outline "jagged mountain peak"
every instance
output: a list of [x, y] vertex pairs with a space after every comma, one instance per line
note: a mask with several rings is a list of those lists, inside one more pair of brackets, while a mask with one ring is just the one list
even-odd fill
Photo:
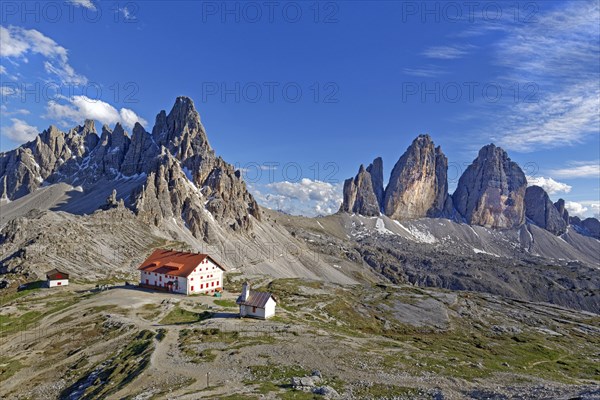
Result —
[[96, 131], [95, 126], [95, 121], [92, 119], [86, 119], [83, 126], [80, 126], [81, 128], [80, 132], [81, 131], [90, 132], [94, 132]]
[[174, 154], [178, 154], [180, 158], [185, 159], [198, 155], [204, 155], [212, 151], [208, 141], [205, 130], [201, 122], [200, 116], [192, 100], [188, 97], [180, 96], [176, 100], [171, 110], [168, 114], [163, 110], [157, 114], [155, 125], [152, 131], [152, 136], [155, 142], [159, 145], [164, 145]]
[[138, 122], [136, 122], [132, 130], [132, 134], [135, 134], [136, 132], [143, 133], [147, 133], [144, 127]]
[[430, 135], [426, 133], [422, 134], [419, 134], [413, 141], [413, 143], [433, 143], [433, 141]]
[[65, 133], [61, 131], [58, 127], [54, 125], [50, 125], [47, 129], [42, 132], [38, 137], [41, 141], [45, 143], [49, 143], [51, 141], [55, 140], [60, 137], [64, 137]]
[[479, 150], [478, 155], [478, 159], [484, 159], [488, 157], [495, 157], [499, 159], [504, 160], [511, 161], [511, 160], [507, 152], [501, 147], [497, 146], [493, 143], [485, 145]]
[[[216, 155], [209, 145], [205, 131], [193, 102], [189, 97], [178, 97], [169, 113], [162, 111], [157, 115], [156, 123], [150, 135], [139, 122], [134, 125], [131, 138], [121, 123], [117, 123], [112, 130], [107, 124], [103, 125], [100, 137], [95, 133], [94, 121], [89, 120], [70, 130], [68, 136], [53, 126], [42, 132], [34, 142], [26, 144], [12, 151], [0, 154], [0, 195], [12, 200], [26, 195], [45, 183], [63, 183], [80, 185], [84, 193], [96, 190], [112, 189], [127, 182], [126, 188], [119, 190], [118, 194], [128, 207], [152, 214], [154, 222], [166, 218], [181, 218], [196, 235], [206, 235], [207, 229], [199, 227], [199, 221], [213, 220], [233, 230], [249, 230], [252, 226], [251, 216], [260, 220], [260, 210], [239, 174], [235, 173], [234, 168]], [[156, 207], [136, 207], [136, 199], [140, 197], [140, 187], [145, 184], [147, 188], [156, 185], [156, 190], [144, 193], [142, 204], [153, 204], [151, 196], [160, 196], [159, 203]], [[99, 189], [97, 185], [112, 186]], [[212, 218], [207, 217], [207, 213], [212, 214]]]
[[190, 132], [198, 133], [200, 132], [204, 133], [204, 128], [201, 123], [200, 115], [196, 109], [193, 101], [189, 97], [180, 96], [176, 100], [171, 110], [167, 116], [167, 123], [170, 128], [181, 133]]
[[436, 148], [432, 139], [428, 134], [422, 134], [413, 140], [411, 144], [395, 165], [392, 171], [383, 202], [384, 213], [394, 219], [402, 219], [419, 218], [427, 216], [434, 217], [443, 216], [448, 196], [447, 170], [448, 162], [440, 147]]
[[86, 119], [83, 125], [79, 125], [69, 130], [69, 135], [71, 136], [78, 135], [83, 136], [87, 136], [91, 134], [97, 135], [95, 124], [95, 121], [90, 119]]
[[457, 211], [463, 216], [468, 223], [475, 225], [480, 225], [495, 228], [513, 228], [522, 225], [525, 221], [525, 209], [524, 200], [527, 183], [525, 175], [519, 166], [509, 158], [506, 151], [492, 143], [481, 148], [477, 157], [461, 176], [458, 183], [457, 188], [452, 197]]
[[343, 195], [343, 202], [340, 208], [340, 211], [352, 212], [368, 216], [376, 216], [380, 214], [381, 207], [382, 191], [382, 169], [381, 158], [376, 158], [366, 169], [362, 163], [360, 166], [358, 172], [355, 178], [349, 178], [344, 182]]
[[112, 134], [115, 135], [123, 135], [128, 136], [127, 133], [124, 128], [120, 122], [117, 122], [115, 125], [114, 129], [112, 130]]

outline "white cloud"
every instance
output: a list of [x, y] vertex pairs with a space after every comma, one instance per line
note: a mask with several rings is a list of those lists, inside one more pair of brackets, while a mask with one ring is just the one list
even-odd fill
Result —
[[565, 207], [568, 211], [571, 216], [578, 216], [582, 218], [592, 216], [597, 216], [600, 212], [600, 201], [596, 200], [588, 200], [586, 201], [581, 201], [577, 202], [573, 201], [565, 201]]
[[527, 176], [526, 178], [529, 186], [538, 186], [542, 188], [550, 195], [560, 193], [569, 193], [573, 187], [569, 185], [561, 182], [556, 181], [551, 178], [539, 177]]
[[6, 69], [4, 66], [0, 65], [0, 75], [5, 74], [7, 74]]
[[558, 177], [571, 178], [600, 178], [600, 159], [595, 161], [579, 161], [570, 163], [568, 167], [551, 171], [552, 174]]
[[72, 4], [76, 6], [80, 6], [94, 11], [96, 10], [96, 6], [94, 4], [91, 0], [68, 0], [68, 3]]
[[18, 57], [22, 56], [27, 52], [30, 47], [28, 43], [23, 39], [17, 35], [12, 35], [10, 31], [6, 28], [0, 25], [0, 42], [3, 46], [0, 46], [0, 57]]
[[3, 116], [18, 115], [16, 114], [26, 115], [30, 114], [30, 111], [26, 109], [18, 109], [14, 111], [10, 111], [6, 105], [2, 104], [1, 106], [0, 104], [0, 112], [1, 110]]
[[584, 213], [588, 211], [588, 208], [586, 207], [582, 204], [577, 202], [571, 201], [566, 201], [565, 203], [565, 207], [568, 211], [571, 216], [580, 216], [580, 217], [584, 215]]
[[265, 192], [251, 187], [250, 188], [260, 204], [266, 207], [282, 211], [290, 214], [310, 216], [325, 215], [337, 212], [342, 200], [342, 185], [304, 178], [298, 182], [292, 182], [284, 181], [267, 184], [264, 188]]
[[61, 81], [61, 83], [66, 83], [80, 85], [87, 83], [87, 78], [81, 75], [77, 74], [68, 61], [68, 51], [53, 40], [35, 29], [25, 29], [20, 27], [12, 26], [6, 27], [0, 26], [0, 42], [3, 44], [0, 48], [0, 57], [17, 58], [26, 62], [28, 53], [39, 54], [45, 57], [44, 66], [46, 72], [56, 75]]
[[39, 132], [38, 127], [30, 125], [26, 122], [20, 119], [15, 118], [11, 118], [12, 125], [10, 126], [3, 127], [2, 132], [3, 136], [15, 141], [21, 143], [33, 140], [37, 136]]
[[46, 117], [53, 119], [60, 120], [62, 124], [73, 123], [80, 123], [86, 119], [92, 119], [97, 120], [104, 124], [112, 125], [118, 122], [122, 123], [126, 127], [131, 129], [136, 121], [145, 126], [147, 122], [133, 111], [129, 109], [123, 108], [119, 110], [107, 103], [100, 100], [91, 99], [85, 96], [75, 96], [65, 99], [67, 103], [63, 104], [56, 101], [52, 101], [48, 103]]
[[[600, 122], [600, 88], [598, 84], [598, 76], [600, 44], [600, 28], [598, 23], [599, 5], [597, 1], [568, 2], [546, 13], [539, 13], [535, 22], [524, 24], [507, 24], [501, 27], [505, 35], [497, 45], [496, 62], [506, 68], [506, 75], [500, 78], [501, 85], [514, 89], [517, 84], [521, 91], [516, 102], [512, 96], [504, 96], [505, 103], [495, 105], [494, 114], [496, 123], [494, 140], [507, 148], [523, 152], [579, 144], [596, 133]], [[497, 117], [504, 114], [504, 118]]]
[[135, 112], [130, 109], [122, 108], [119, 111], [120, 119], [124, 126], [133, 128], [132, 127], [136, 124], [134, 123], [138, 122], [143, 125], [146, 125], [146, 121], [138, 116]]
[[449, 46], [433, 46], [435, 47], [430, 47], [421, 53], [424, 56], [430, 58], [447, 60], [460, 58], [467, 54], [468, 52], [465, 47]]

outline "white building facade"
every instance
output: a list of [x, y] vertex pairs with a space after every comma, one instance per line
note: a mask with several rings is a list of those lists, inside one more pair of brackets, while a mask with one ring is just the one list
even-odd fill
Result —
[[65, 286], [69, 285], [69, 275], [56, 269], [46, 272], [46, 277], [47, 279], [46, 284], [49, 288]]
[[276, 300], [272, 294], [268, 292], [251, 291], [249, 285], [246, 281], [242, 287], [242, 292], [236, 301], [240, 308], [240, 317], [249, 317], [261, 319], [267, 319], [275, 315], [276, 304]]
[[222, 290], [224, 269], [208, 255], [203, 254], [157, 250], [139, 267], [140, 273], [140, 286], [189, 295], [194, 294], [209, 294]]

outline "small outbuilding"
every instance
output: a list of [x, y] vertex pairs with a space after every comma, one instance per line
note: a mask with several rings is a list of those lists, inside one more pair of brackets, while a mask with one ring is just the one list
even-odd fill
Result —
[[49, 288], [61, 286], [67, 286], [69, 283], [69, 274], [62, 272], [57, 269], [52, 270], [47, 272], [46, 275], [47, 281], [47, 285]]
[[240, 308], [240, 317], [250, 317], [262, 319], [267, 319], [275, 315], [276, 301], [275, 297], [271, 293], [267, 292], [256, 291], [250, 290], [250, 285], [246, 281], [242, 286], [242, 292], [236, 301]]

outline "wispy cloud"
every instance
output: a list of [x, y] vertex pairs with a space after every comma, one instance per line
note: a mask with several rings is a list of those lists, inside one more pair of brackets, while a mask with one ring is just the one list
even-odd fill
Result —
[[576, 161], [569, 163], [569, 166], [551, 171], [551, 173], [555, 176], [563, 178], [593, 178], [600, 179], [600, 160], [596, 160], [594, 161]]
[[72, 123], [80, 123], [86, 119], [92, 119], [97, 120], [104, 124], [112, 125], [118, 122], [122, 123], [127, 128], [131, 129], [136, 122], [144, 125], [148, 122], [140, 117], [132, 110], [125, 108], [117, 109], [104, 101], [91, 99], [85, 96], [74, 96], [70, 98], [64, 98], [62, 102], [54, 101], [48, 102], [46, 117], [54, 120], [58, 120], [60, 124], [66, 126]]
[[569, 193], [573, 187], [568, 184], [556, 181], [551, 178], [539, 177], [527, 176], [526, 178], [529, 186], [538, 186], [542, 188], [550, 195], [561, 193]]
[[57, 76], [62, 83], [81, 85], [87, 83], [87, 78], [77, 73], [69, 63], [67, 49], [59, 45], [53, 40], [35, 29], [29, 29], [13, 26], [4, 27], [0, 25], [0, 42], [3, 44], [0, 47], [0, 57], [11, 59], [17, 59], [26, 62], [28, 54], [39, 54], [45, 57], [44, 66], [46, 72]]
[[468, 46], [434, 46], [428, 48], [421, 53], [424, 56], [428, 58], [438, 59], [445, 60], [456, 59], [461, 58], [467, 54], [468, 54]]
[[15, 118], [11, 118], [12, 125], [2, 127], [2, 135], [9, 139], [13, 140], [17, 142], [21, 143], [33, 140], [37, 136], [39, 132], [38, 127], [30, 125], [26, 122], [20, 119]]
[[539, 15], [536, 22], [521, 24], [508, 24], [504, 26], [505, 35], [497, 44], [496, 62], [506, 68], [505, 83], [522, 86], [532, 81], [539, 90], [532, 102], [521, 101], [503, 105], [507, 108], [496, 113], [505, 117], [496, 119], [496, 138], [504, 147], [523, 152], [581, 143], [591, 135], [597, 134], [600, 121], [600, 87], [598, 83], [598, 71], [600, 67], [600, 32], [598, 17], [600, 9], [598, 1], [577, 1], [567, 3], [561, 8]]

